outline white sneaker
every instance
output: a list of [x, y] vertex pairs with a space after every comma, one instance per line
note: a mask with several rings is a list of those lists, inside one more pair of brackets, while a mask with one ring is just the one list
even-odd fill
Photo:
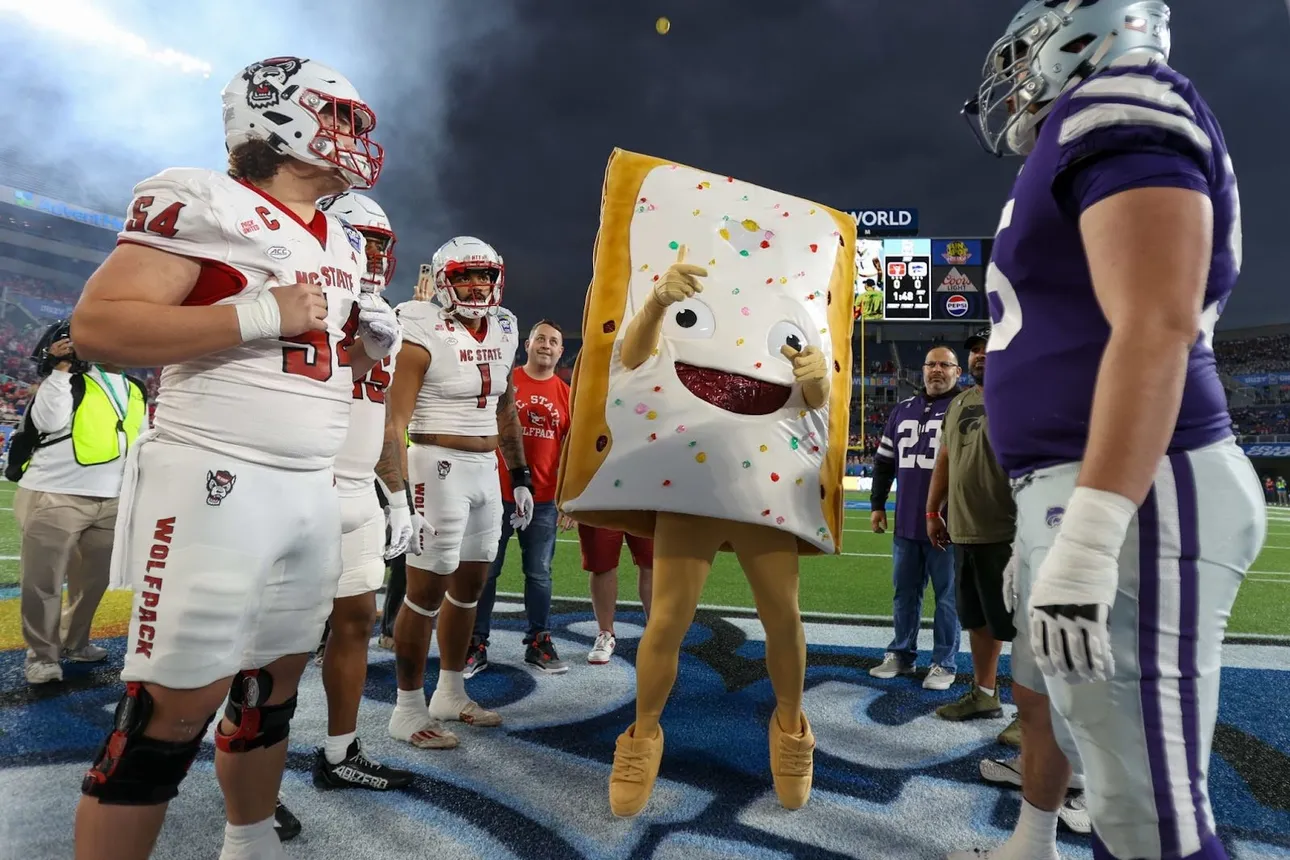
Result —
[[613, 633], [606, 631], [601, 631], [598, 635], [592, 648], [587, 657], [587, 663], [595, 665], [603, 665], [609, 662], [616, 648], [616, 639]]
[[957, 675], [939, 664], [931, 667], [923, 681], [922, 687], [929, 690], [942, 691], [949, 689], [954, 683]]
[[29, 684], [36, 685], [54, 682], [60, 682], [64, 679], [61, 666], [54, 662], [34, 661], [26, 663], [24, 670], [25, 678]]
[[979, 763], [979, 771], [982, 778], [987, 782], [1013, 786], [1018, 788], [1022, 786], [1022, 776], [1020, 755], [1005, 759], [982, 759]]
[[88, 644], [74, 651], [66, 650], [62, 653], [63, 658], [73, 662], [84, 663], [100, 662], [108, 656], [107, 650], [101, 647], [92, 644]]
[[897, 654], [887, 652], [881, 664], [871, 669], [869, 673], [872, 677], [883, 679], [893, 678], [899, 675], [911, 675], [915, 672], [913, 666], [905, 663]]
[[1075, 795], [1068, 797], [1058, 811], [1058, 821], [1075, 833], [1086, 834], [1091, 833], [1091, 819], [1087, 810], [1083, 792]]
[[391, 715], [388, 732], [391, 737], [422, 749], [452, 749], [459, 745], [459, 738], [441, 722], [433, 719], [425, 711], [405, 712], [396, 707]]
[[[1006, 759], [982, 759], [979, 764], [980, 775], [985, 781], [996, 784], [1005, 784], [1020, 788], [1022, 784], [1022, 770], [1021, 759], [1019, 755]], [[1072, 774], [1068, 787], [1071, 792], [1082, 792], [1085, 787], [1085, 777], [1081, 774]]]

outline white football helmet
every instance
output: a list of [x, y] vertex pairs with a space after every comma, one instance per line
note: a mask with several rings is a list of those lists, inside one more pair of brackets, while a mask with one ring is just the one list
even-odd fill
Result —
[[338, 216], [355, 228], [367, 241], [365, 248], [368, 266], [361, 280], [364, 287], [378, 293], [385, 289], [391, 282], [396, 265], [394, 250], [396, 236], [383, 209], [369, 196], [351, 191], [319, 201], [318, 208]]
[[[470, 318], [482, 318], [501, 304], [504, 285], [504, 261], [492, 246], [474, 237], [460, 236], [450, 240], [438, 249], [432, 257], [431, 265], [436, 296], [446, 312]], [[487, 298], [481, 301], [462, 301], [451, 283], [451, 276], [471, 270], [483, 270], [490, 273], [492, 284]]]
[[314, 165], [339, 168], [354, 189], [368, 189], [376, 183], [383, 161], [383, 149], [369, 137], [377, 121], [374, 112], [363, 102], [353, 85], [335, 70], [315, 61], [293, 57], [277, 57], [253, 63], [232, 79], [222, 92], [226, 144], [230, 150], [245, 141], [256, 139], [267, 141], [276, 151]]

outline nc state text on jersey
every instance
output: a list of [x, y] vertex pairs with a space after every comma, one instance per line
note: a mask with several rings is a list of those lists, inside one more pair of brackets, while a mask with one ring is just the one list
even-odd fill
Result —
[[318, 271], [313, 272], [295, 271], [295, 282], [327, 287], [335, 287], [356, 293], [353, 275], [348, 272], [329, 266], [324, 266]]
[[502, 348], [463, 348], [459, 350], [459, 360], [464, 363], [500, 362], [504, 361]]

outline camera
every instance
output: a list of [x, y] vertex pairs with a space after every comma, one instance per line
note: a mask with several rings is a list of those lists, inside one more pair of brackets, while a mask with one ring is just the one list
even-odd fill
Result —
[[77, 357], [74, 351], [65, 356], [56, 356], [50, 353], [50, 348], [60, 340], [70, 338], [70, 320], [59, 320], [46, 329], [34, 348], [30, 358], [37, 366], [38, 376], [42, 378], [49, 375], [57, 364], [63, 361], [71, 361], [70, 373], [83, 373], [89, 369], [89, 364]]

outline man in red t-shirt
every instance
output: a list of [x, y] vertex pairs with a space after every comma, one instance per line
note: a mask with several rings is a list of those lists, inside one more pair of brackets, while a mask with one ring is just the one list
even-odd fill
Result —
[[[534, 324], [526, 344], [527, 361], [512, 374], [516, 405], [524, 433], [523, 448], [533, 481], [534, 512], [529, 526], [518, 532], [525, 581], [524, 599], [528, 622], [525, 662], [544, 673], [557, 674], [568, 671], [568, 665], [557, 656], [548, 628], [552, 590], [552, 565], [559, 517], [555, 501], [557, 472], [563, 440], [569, 429], [569, 387], [554, 371], [563, 353], [563, 333], [559, 325], [547, 319]], [[497, 581], [503, 566], [507, 545], [514, 529], [510, 522], [515, 506], [507, 468], [499, 467], [504, 507], [498, 552], [476, 610], [475, 628], [462, 677], [469, 678], [488, 667], [487, 649]]]

